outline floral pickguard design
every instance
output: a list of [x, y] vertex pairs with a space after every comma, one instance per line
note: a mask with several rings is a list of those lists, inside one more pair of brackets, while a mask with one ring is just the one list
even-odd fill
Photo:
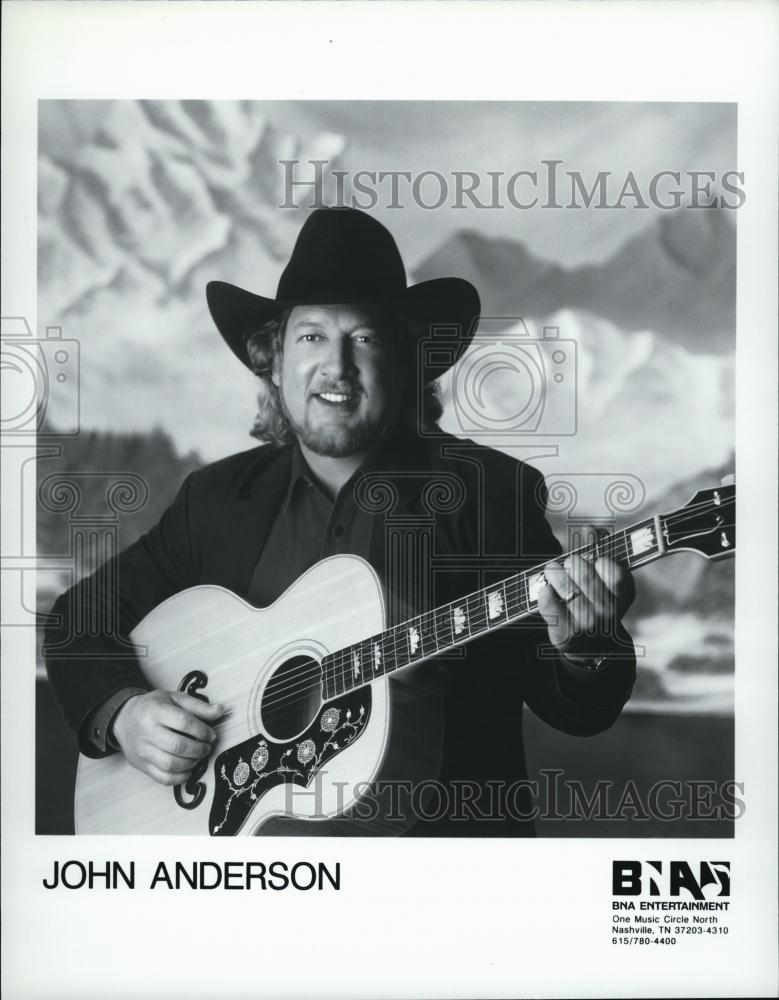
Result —
[[228, 836], [237, 834], [256, 803], [270, 788], [287, 781], [306, 787], [323, 764], [357, 739], [367, 725], [371, 706], [371, 689], [367, 686], [329, 702], [321, 709], [313, 723], [295, 742], [275, 744], [259, 734], [219, 754], [215, 761], [215, 788], [209, 819], [210, 835]]

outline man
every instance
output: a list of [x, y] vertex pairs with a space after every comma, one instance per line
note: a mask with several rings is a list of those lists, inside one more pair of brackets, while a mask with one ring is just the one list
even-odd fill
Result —
[[[61, 597], [53, 609], [61, 620], [50, 638], [69, 654], [48, 659], [49, 676], [84, 755], [95, 757], [122, 751], [131, 764], [161, 784], [180, 785], [209, 752], [222, 707], [179, 692], [150, 690], [125, 637], [150, 610], [179, 590], [205, 583], [224, 585], [257, 606], [269, 606], [304, 571], [325, 556], [349, 551], [371, 562], [385, 586], [391, 624], [561, 553], [544, 517], [544, 483], [536, 470], [494, 451], [434, 431], [441, 408], [418, 345], [434, 326], [453, 330], [452, 360], [472, 338], [479, 312], [478, 294], [464, 279], [442, 278], [408, 287], [402, 261], [390, 232], [369, 216], [354, 209], [321, 209], [307, 218], [273, 300], [212, 281], [206, 292], [213, 319], [231, 350], [261, 379], [260, 409], [254, 433], [268, 443], [211, 465], [190, 476], [158, 525], [119, 557], [119, 634], [94, 638], [68, 638], [66, 625], [77, 606], [100, 619], [110, 598], [85, 581]], [[420, 817], [412, 833], [528, 834], [526, 795], [517, 797], [517, 781], [526, 774], [521, 735], [522, 703], [561, 731], [585, 736], [605, 729], [616, 719], [633, 686], [635, 668], [631, 642], [619, 623], [633, 596], [631, 577], [614, 562], [575, 557], [548, 562], [537, 598], [541, 618], [481, 640], [461, 656], [429, 661], [397, 677], [395, 724], [430, 728], [416, 708], [435, 699], [443, 708], [439, 775], [445, 798], [451, 789], [458, 802], [431, 821]], [[377, 485], [391, 500], [376, 502]]]

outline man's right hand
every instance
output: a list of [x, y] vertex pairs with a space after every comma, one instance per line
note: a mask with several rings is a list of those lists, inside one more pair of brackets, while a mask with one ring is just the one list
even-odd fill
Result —
[[183, 783], [196, 764], [209, 753], [216, 734], [210, 726], [226, 712], [224, 706], [207, 702], [182, 692], [170, 692], [157, 690], [131, 697], [120, 709], [112, 723], [113, 736], [129, 763], [161, 784], [172, 785]]

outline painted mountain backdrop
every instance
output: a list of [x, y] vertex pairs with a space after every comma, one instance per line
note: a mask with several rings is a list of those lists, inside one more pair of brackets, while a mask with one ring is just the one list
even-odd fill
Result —
[[725, 210], [685, 210], [658, 219], [602, 264], [568, 269], [537, 258], [519, 241], [489, 238], [469, 229], [458, 233], [416, 267], [416, 278], [425, 279], [449, 273], [469, 278], [479, 290], [486, 315], [498, 317], [540, 317], [566, 309], [600, 316], [627, 332], [650, 330], [696, 353], [731, 352], [735, 342], [736, 231]]

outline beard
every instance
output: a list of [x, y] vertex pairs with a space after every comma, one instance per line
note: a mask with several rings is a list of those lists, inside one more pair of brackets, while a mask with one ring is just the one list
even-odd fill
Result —
[[299, 441], [313, 453], [328, 457], [341, 458], [365, 451], [380, 437], [378, 430], [365, 420], [351, 427], [315, 427], [307, 420], [300, 424], [289, 423]]
[[282, 409], [292, 431], [299, 441], [313, 453], [331, 458], [341, 458], [356, 454], [367, 450], [381, 438], [386, 428], [385, 423], [380, 426], [364, 418], [349, 425], [327, 424], [315, 424], [310, 418], [308, 409], [302, 421], [294, 418], [289, 411], [280, 393], [280, 398]]

